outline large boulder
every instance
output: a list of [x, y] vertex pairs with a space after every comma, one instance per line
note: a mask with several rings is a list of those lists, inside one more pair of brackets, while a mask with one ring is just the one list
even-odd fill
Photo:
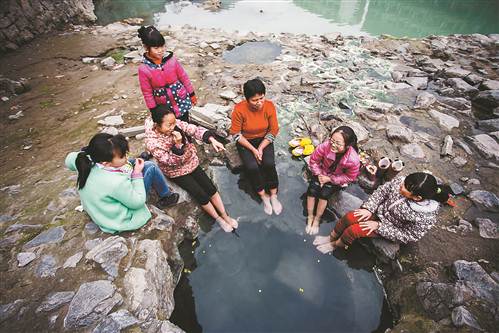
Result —
[[173, 293], [175, 286], [173, 280], [173, 276], [167, 261], [167, 256], [161, 245], [160, 241], [147, 239], [140, 242], [138, 246], [134, 266], [129, 269], [124, 278], [123, 285], [127, 307], [139, 320], [143, 321], [156, 318], [169, 318], [174, 308], [174, 302]]
[[116, 291], [116, 287], [109, 281], [105, 280], [99, 280], [82, 284], [71, 302], [66, 316], [64, 320], [64, 327], [67, 329], [75, 329], [94, 324], [102, 319], [117, 305], [122, 304], [122, 296]]
[[460, 306], [453, 309], [451, 316], [454, 326], [459, 327], [468, 327], [477, 330], [482, 331], [481, 327], [479, 325], [475, 317], [463, 306]]
[[121, 259], [128, 254], [128, 248], [126, 244], [126, 240], [122, 237], [118, 236], [115, 236], [107, 238], [88, 252], [85, 257], [87, 260], [91, 260], [101, 265], [102, 269], [112, 277], [118, 277], [118, 269]]
[[472, 100], [473, 106], [477, 107], [481, 109], [482, 109], [488, 113], [492, 114], [494, 109], [498, 107], [499, 107], [499, 90], [486, 90], [488, 91], [483, 91], [481, 92]]
[[499, 162], [499, 145], [495, 139], [489, 135], [485, 134], [480, 134], [468, 137], [467, 138], [470, 143], [479, 151], [481, 155], [488, 159], [493, 159]]
[[450, 116], [438, 111], [434, 110], [430, 110], [429, 113], [431, 117], [435, 119], [438, 123], [440, 127], [448, 131], [450, 131], [454, 128], [458, 128], [459, 126], [459, 120], [454, 117]]
[[491, 304], [498, 304], [499, 300], [499, 284], [476, 262], [470, 262], [463, 260], [458, 260], [453, 263], [453, 268], [457, 278], [466, 285], [475, 297], [483, 300]]

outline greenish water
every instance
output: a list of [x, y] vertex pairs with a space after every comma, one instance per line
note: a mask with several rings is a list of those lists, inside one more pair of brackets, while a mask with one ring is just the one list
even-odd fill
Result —
[[340, 32], [347, 35], [372, 35], [389, 34], [395, 36], [422, 37], [429, 35], [465, 34], [480, 33], [484, 34], [499, 33], [499, 1], [495, 0], [309, 0], [257, 1], [223, 0], [221, 11], [208, 11], [199, 6], [200, 1], [176, 1], [154, 0], [133, 1], [123, 0], [97, 1], [95, 11], [100, 24], [106, 24], [127, 17], [144, 17], [146, 24], [167, 25], [182, 25], [187, 24], [207, 28], [219, 28], [230, 31], [281, 32], [316, 34], [331, 32]]

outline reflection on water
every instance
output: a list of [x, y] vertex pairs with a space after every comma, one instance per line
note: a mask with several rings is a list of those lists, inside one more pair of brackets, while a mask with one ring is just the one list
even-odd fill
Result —
[[420, 37], [433, 34], [444, 35], [456, 33], [464, 34], [477, 33], [499, 33], [499, 24], [497, 19], [499, 11], [499, 0], [480, 0], [476, 1], [456, 0], [313, 0], [254, 1], [222, 0], [222, 10], [214, 12], [203, 10], [194, 0], [194, 4], [184, 1], [149, 0], [141, 1], [110, 0], [96, 2], [96, 14], [101, 25], [126, 17], [144, 17], [148, 24], [166, 25], [170, 24], [179, 25], [189, 24], [199, 27], [229, 30], [264, 32], [285, 32], [315, 34], [331, 32], [340, 32], [347, 35], [371, 35], [390, 34], [396, 36]]

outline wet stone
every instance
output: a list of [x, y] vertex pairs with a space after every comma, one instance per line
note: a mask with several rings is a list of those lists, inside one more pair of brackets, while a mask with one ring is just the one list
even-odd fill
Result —
[[102, 319], [117, 305], [122, 303], [122, 298], [120, 294], [116, 292], [116, 288], [110, 281], [102, 280], [97, 280], [99, 281], [88, 282], [81, 285], [71, 302], [66, 316], [64, 320], [64, 327], [68, 329], [75, 329], [80, 327], [92, 325]]
[[36, 254], [31, 252], [22, 252], [17, 254], [18, 267], [23, 267], [27, 265], [35, 259], [36, 259]]
[[64, 268], [74, 268], [79, 262], [83, 256], [83, 251], [82, 253], [81, 251], [70, 257], [64, 262], [63, 267]]
[[46, 244], [50, 244], [59, 243], [64, 238], [65, 232], [64, 228], [62, 226], [58, 226], [45, 231], [41, 233], [34, 238], [23, 246], [23, 249], [29, 249], [41, 245]]
[[56, 259], [51, 255], [43, 255], [40, 262], [36, 269], [35, 274], [38, 277], [44, 278], [52, 276], [55, 276], [57, 269], [58, 269]]
[[479, 229], [479, 233], [482, 238], [491, 239], [499, 239], [499, 227], [497, 223], [487, 218], [476, 218], [475, 220], [475, 224], [477, 225]]
[[47, 297], [40, 305], [36, 310], [37, 313], [44, 311], [45, 312], [51, 311], [58, 308], [64, 304], [69, 303], [72, 299], [75, 294], [73, 291], [67, 291], [63, 292], [57, 292], [49, 294]]

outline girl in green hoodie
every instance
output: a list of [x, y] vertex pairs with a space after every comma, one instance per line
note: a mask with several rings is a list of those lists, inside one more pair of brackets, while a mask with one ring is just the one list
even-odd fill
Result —
[[128, 160], [126, 155], [129, 150], [128, 143], [124, 136], [101, 133], [94, 136], [90, 141], [89, 145], [79, 152], [73, 152], [68, 154], [65, 161], [66, 165], [70, 170], [78, 172], [77, 186], [81, 201], [84, 209], [103, 232], [114, 233], [139, 229], [152, 217], [146, 205], [146, 194], [153, 186], [160, 197], [158, 204], [161, 209], [178, 201], [178, 193], [171, 193], [164, 177], [156, 164], [139, 158], [135, 160]]

